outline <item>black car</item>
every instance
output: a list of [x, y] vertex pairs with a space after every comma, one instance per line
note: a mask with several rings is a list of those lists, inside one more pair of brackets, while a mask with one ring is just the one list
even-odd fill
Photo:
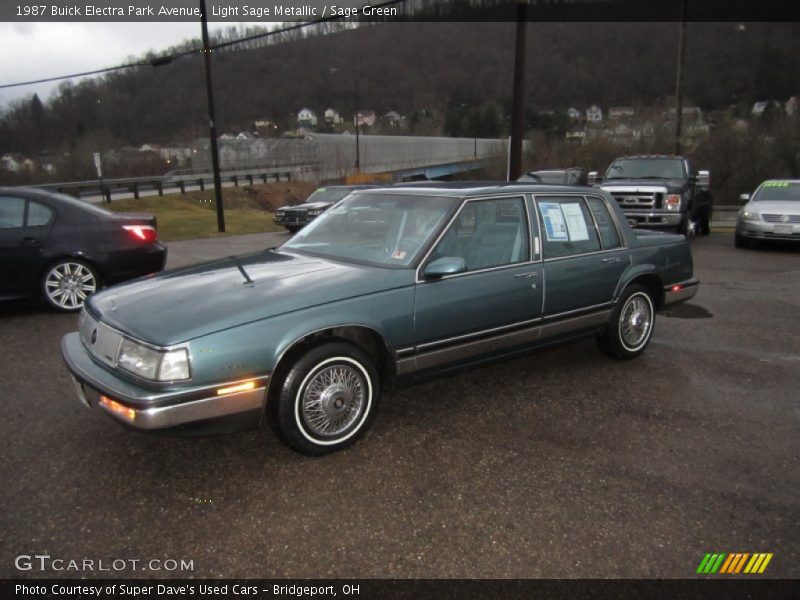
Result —
[[349, 186], [331, 186], [321, 187], [314, 191], [303, 204], [283, 207], [277, 210], [274, 215], [274, 222], [285, 227], [289, 232], [294, 233], [310, 222], [334, 204], [355, 190], [374, 188], [374, 185], [351, 185]]
[[0, 187], [0, 300], [43, 297], [52, 308], [64, 311], [75, 311], [82, 307], [86, 297], [102, 286], [116, 283], [163, 270], [166, 259], [166, 247], [158, 241], [156, 218], [150, 215], [109, 212], [101, 208], [65, 195], [27, 188]]

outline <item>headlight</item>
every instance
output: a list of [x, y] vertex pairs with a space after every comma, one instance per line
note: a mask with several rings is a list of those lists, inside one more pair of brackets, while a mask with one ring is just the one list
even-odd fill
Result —
[[681, 195], [677, 194], [671, 194], [666, 196], [666, 198], [664, 206], [667, 211], [676, 212], [680, 212], [681, 199]]
[[311, 216], [318, 216], [324, 212], [322, 209], [314, 209], [312, 210], [308, 210], [308, 215]]
[[141, 345], [127, 339], [123, 339], [119, 351], [117, 359], [117, 363], [121, 368], [146, 379], [155, 380], [161, 355], [161, 353], [157, 351]]
[[169, 381], [189, 379], [189, 361], [187, 349], [177, 349], [163, 354], [157, 378], [161, 381]]
[[173, 381], [190, 379], [188, 351], [183, 348], [165, 352], [152, 349], [128, 339], [123, 339], [118, 352], [117, 363], [120, 368], [146, 379], [154, 381]]
[[758, 212], [752, 209], [747, 210], [742, 210], [741, 214], [741, 218], [746, 221], [760, 221], [760, 216]]

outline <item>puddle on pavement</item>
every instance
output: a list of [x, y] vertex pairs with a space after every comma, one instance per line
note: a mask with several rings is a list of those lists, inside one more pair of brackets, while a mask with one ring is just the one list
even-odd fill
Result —
[[666, 309], [661, 313], [663, 316], [675, 318], [693, 319], [710, 318], [714, 316], [706, 309], [697, 305], [687, 303], [683, 303]]

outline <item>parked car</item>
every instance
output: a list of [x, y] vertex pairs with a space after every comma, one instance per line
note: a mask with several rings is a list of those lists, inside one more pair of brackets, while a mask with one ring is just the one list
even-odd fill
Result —
[[588, 185], [588, 170], [581, 167], [574, 167], [566, 169], [555, 169], [530, 171], [522, 175], [517, 181], [525, 182], [560, 185]]
[[340, 200], [355, 190], [372, 188], [376, 186], [364, 185], [353, 185], [349, 186], [331, 186], [321, 187], [314, 191], [307, 199], [305, 203], [299, 205], [282, 207], [275, 211], [274, 222], [285, 227], [290, 233], [295, 233]]
[[687, 157], [672, 155], [638, 155], [620, 157], [612, 162], [602, 180], [591, 174], [591, 178], [600, 183], [602, 188], [612, 194], [620, 205], [626, 217], [634, 227], [671, 230], [689, 236], [697, 234], [706, 235], [710, 232], [710, 222], [713, 212], [713, 200], [710, 190], [710, 175], [708, 171], [696, 171]]
[[134, 428], [166, 431], [213, 425], [230, 428], [225, 419], [238, 418], [237, 426], [256, 425], [263, 416], [289, 446], [302, 453], [317, 455], [347, 447], [363, 434], [374, 417], [382, 391], [419, 381], [430, 376], [522, 352], [539, 345], [594, 336], [603, 352], [620, 360], [640, 356], [650, 341], [658, 308], [693, 298], [698, 288], [689, 247], [683, 236], [632, 230], [611, 196], [596, 188], [512, 184], [482, 187], [390, 187], [354, 192], [280, 247], [172, 271], [97, 293], [87, 301], [77, 332], [64, 336], [61, 349], [81, 401]]
[[776, 179], [762, 182], [752, 196], [744, 193], [739, 197], [747, 203], [739, 210], [735, 234], [735, 243], [736, 247], [772, 240], [800, 241], [800, 180]]
[[151, 215], [109, 212], [99, 207], [72, 197], [36, 189], [5, 187], [0, 189], [0, 300], [42, 297], [52, 308], [62, 311], [76, 311], [82, 307], [87, 297], [101, 287], [160, 271], [164, 268], [167, 249], [157, 240], [157, 220]]

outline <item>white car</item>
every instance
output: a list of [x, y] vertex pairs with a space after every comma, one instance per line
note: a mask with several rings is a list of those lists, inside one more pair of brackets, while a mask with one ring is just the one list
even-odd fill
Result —
[[762, 182], [752, 196], [743, 193], [740, 198], [748, 202], [739, 210], [735, 234], [735, 246], [739, 247], [767, 240], [777, 240], [800, 241], [800, 180], [776, 179]]

